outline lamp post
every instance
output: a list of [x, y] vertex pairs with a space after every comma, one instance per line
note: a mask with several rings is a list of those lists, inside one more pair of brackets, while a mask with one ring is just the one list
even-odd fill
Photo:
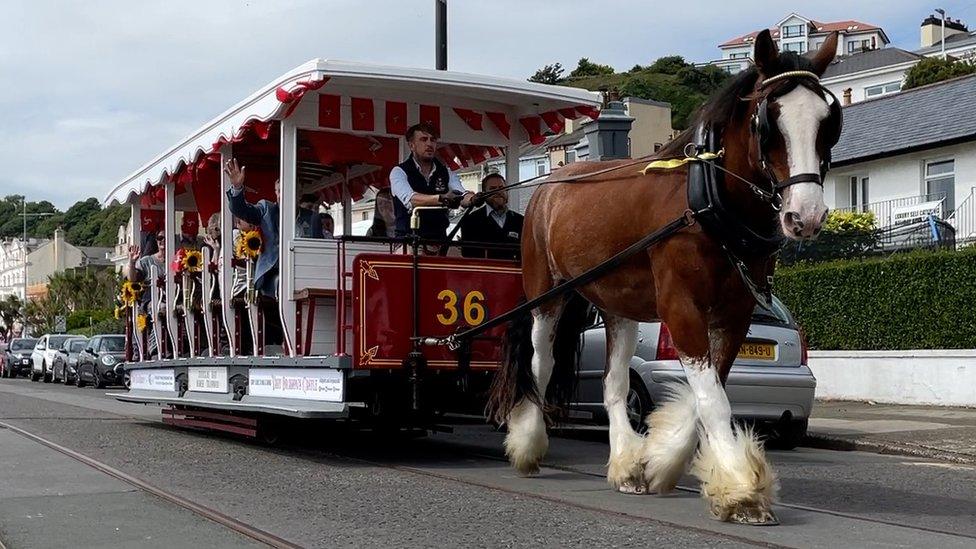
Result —
[[946, 59], [945, 44], [945, 31], [946, 13], [944, 9], [939, 8], [934, 10], [941, 15], [941, 57], [943, 60]]
[[53, 213], [28, 213], [26, 206], [26, 196], [22, 201], [23, 210], [21, 214], [23, 218], [23, 236], [22, 243], [23, 265], [23, 301], [26, 305], [27, 297], [27, 290], [28, 284], [27, 280], [28, 272], [27, 232], [27, 221], [29, 217], [44, 217], [54, 215]]

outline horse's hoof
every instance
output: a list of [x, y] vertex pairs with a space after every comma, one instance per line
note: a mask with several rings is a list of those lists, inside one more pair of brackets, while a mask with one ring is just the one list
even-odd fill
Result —
[[753, 507], [745, 507], [737, 510], [729, 516], [729, 522], [754, 526], [772, 526], [779, 525], [779, 522], [772, 510]]
[[644, 495], [648, 493], [647, 487], [645, 485], [636, 483], [626, 482], [617, 488], [618, 492], [625, 494], [634, 495]]

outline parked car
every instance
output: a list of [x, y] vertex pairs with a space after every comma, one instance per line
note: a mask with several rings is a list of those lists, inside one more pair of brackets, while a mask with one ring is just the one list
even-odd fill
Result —
[[[814, 399], [816, 380], [808, 366], [806, 342], [801, 330], [784, 304], [774, 297], [771, 308], [759, 307], [755, 309], [749, 331], [729, 374], [726, 386], [734, 417], [754, 424], [759, 428], [770, 431], [773, 443], [779, 447], [790, 449], [796, 446], [805, 435]], [[667, 326], [660, 321], [639, 324], [638, 346], [631, 363], [628, 412], [635, 428], [644, 429], [643, 419], [666, 394], [666, 384], [677, 380], [684, 381], [685, 377]], [[591, 413], [593, 418], [602, 424], [608, 420], [603, 405], [603, 379], [606, 349], [605, 332], [599, 318], [595, 316], [593, 325], [584, 332], [577, 402], [574, 409]]]
[[124, 385], [124, 371], [123, 367], [125, 342], [125, 335], [106, 334], [94, 336], [90, 339], [86, 348], [79, 353], [76, 380], [76, 386], [82, 387], [90, 383], [97, 388], [102, 388], [108, 385]]
[[78, 355], [87, 347], [88, 339], [83, 337], [74, 337], [65, 340], [58, 352], [55, 356], [52, 367], [52, 381], [56, 382], [60, 381], [67, 385], [74, 382], [76, 376], [77, 368]]
[[51, 368], [55, 357], [62, 344], [69, 338], [78, 337], [64, 334], [46, 334], [37, 341], [31, 356], [32, 360], [32, 368], [30, 376], [32, 381], [37, 381], [42, 378], [45, 383], [50, 383], [52, 377], [52, 372]]
[[0, 376], [7, 378], [13, 378], [18, 375], [27, 376], [31, 370], [31, 354], [38, 340], [31, 338], [14, 338], [9, 341], [0, 358]]

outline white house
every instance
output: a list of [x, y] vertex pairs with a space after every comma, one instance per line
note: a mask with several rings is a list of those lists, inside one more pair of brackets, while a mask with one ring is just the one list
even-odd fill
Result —
[[976, 237], [976, 197], [976, 75], [971, 75], [857, 103], [843, 108], [844, 126], [840, 140], [833, 150], [833, 165], [824, 184], [826, 204], [833, 209], [852, 209], [875, 212], [879, 225], [885, 226], [914, 211], [932, 211], [955, 226], [957, 239]]
[[[870, 50], [883, 48], [891, 42], [881, 27], [852, 20], [829, 22], [820, 22], [809, 19], [795, 13], [791, 13], [769, 29], [772, 37], [782, 51], [793, 51], [800, 53], [818, 49], [829, 34], [836, 31], [839, 35], [837, 55], [850, 55]], [[752, 56], [754, 40], [760, 31], [755, 31], [726, 41], [718, 46], [722, 53], [721, 59], [711, 62], [729, 72], [735, 74], [748, 67]]]
[[851, 55], [840, 56], [829, 66], [822, 76], [821, 83], [846, 105], [900, 91], [907, 71], [923, 57], [921, 55], [897, 48], [892, 47], [882, 49], [870, 50]]
[[24, 241], [20, 239], [10, 239], [0, 242], [0, 299], [12, 295], [21, 299], [25, 299], [24, 270], [24, 257], [35, 250], [41, 245], [49, 241], [45, 239], [40, 239], [29, 238], [25, 245]]

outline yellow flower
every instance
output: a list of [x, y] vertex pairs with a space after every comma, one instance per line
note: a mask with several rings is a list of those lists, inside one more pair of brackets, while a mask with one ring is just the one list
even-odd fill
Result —
[[201, 252], [196, 250], [188, 250], [183, 258], [182, 263], [183, 269], [189, 272], [198, 272], [202, 270], [203, 257]]
[[114, 317], [117, 321], [121, 318], [122, 312], [122, 308], [121, 308], [117, 306], [114, 309]]
[[136, 319], [136, 323], [137, 329], [141, 332], [145, 330], [147, 323], [147, 318], [145, 314], [138, 314]]
[[239, 258], [247, 258], [251, 259], [255, 258], [260, 254], [263, 244], [262, 236], [257, 230], [242, 233], [238, 238], [235, 244], [235, 255]]
[[120, 290], [120, 301], [127, 306], [132, 306], [138, 298], [143, 289], [142, 284], [137, 282], [135, 283], [128, 281], [124, 281]]

